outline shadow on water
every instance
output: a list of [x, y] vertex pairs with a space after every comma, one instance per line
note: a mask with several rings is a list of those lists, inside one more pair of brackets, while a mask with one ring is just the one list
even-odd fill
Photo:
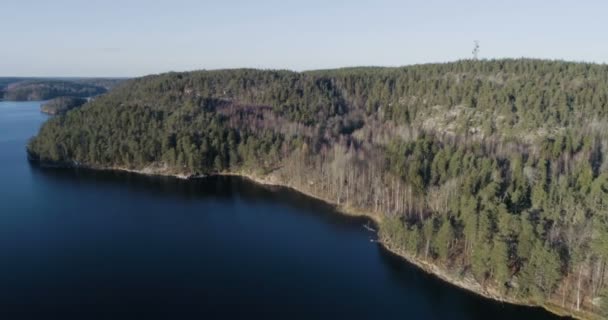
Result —
[[[148, 280], [122, 288], [126, 297], [109, 301], [119, 305], [106, 307], [124, 316], [131, 307], [138, 316], [145, 314], [149, 318], [185, 317], [189, 314], [210, 316], [214, 318], [246, 317], [256, 315], [268, 318], [338, 318], [345, 316], [352, 318], [372, 318], [377, 317], [411, 319], [491, 319], [495, 320], [520, 319], [559, 319], [541, 309], [517, 306], [491, 301], [446, 283], [431, 275], [427, 274], [379, 246], [370, 243], [368, 239], [372, 235], [361, 227], [368, 219], [337, 214], [333, 206], [287, 188], [262, 186], [243, 178], [233, 177], [212, 177], [190, 180], [123, 172], [74, 169], [42, 168], [34, 164], [30, 167], [35, 180], [44, 182], [54, 189], [66, 189], [75, 192], [86, 189], [104, 194], [123, 193], [130, 197], [142, 194], [143, 203], [151, 199], [170, 199], [170, 206], [185, 202], [193, 205], [193, 211], [200, 204], [216, 201], [229, 205], [241, 201], [247, 208], [258, 205], [267, 210], [283, 212], [286, 219], [273, 224], [285, 223], [285, 229], [296, 239], [286, 239], [285, 244], [264, 241], [260, 232], [247, 229], [239, 229], [245, 236], [234, 235], [233, 245], [220, 244], [218, 251], [233, 251], [248, 258], [246, 273], [240, 271], [236, 258], [225, 258], [226, 253], [214, 253], [213, 246], [189, 245], [196, 250], [203, 250], [194, 266], [199, 272], [209, 274], [176, 292], [157, 293], [165, 300], [152, 307], [147, 292], [142, 292], [140, 286], [150, 286]], [[220, 223], [204, 230], [206, 234], [230, 232], [230, 222], [220, 218]], [[258, 230], [262, 228], [281, 228], [284, 226], [269, 226], [273, 221], [257, 222], [253, 226]], [[170, 266], [169, 270], [182, 273], [198, 273], [185, 267]], [[155, 285], [172, 286], [178, 279], [169, 278]], [[127, 285], [135, 275], [127, 271], [121, 271]], [[193, 241], [227, 241], [223, 238], [206, 238], [202, 236]], [[166, 275], [164, 270], [150, 271], [150, 278]], [[184, 253], [178, 258], [192, 263], [192, 253]], [[196, 217], [190, 217], [180, 223], [200, 224]], [[77, 306], [77, 315], [87, 314], [86, 306]], [[206, 287], [213, 288], [214, 293], [200, 292]], [[142, 250], [137, 244], [128, 254]], [[331, 225], [330, 230], [320, 229], [318, 225]], [[116, 294], [114, 287], [107, 289], [108, 295]], [[206, 255], [215, 257], [209, 264], [205, 259]], [[124, 263], [124, 259], [114, 258], [114, 263]], [[249, 243], [254, 249], [242, 249]], [[147, 241], [157, 241], [152, 234]], [[185, 244], [177, 240], [175, 247]], [[304, 221], [302, 216], [313, 217]], [[185, 298], [183, 291], [190, 295]]]
[[102, 190], [106, 188], [120, 188], [125, 189], [132, 193], [142, 193], [154, 197], [168, 197], [180, 200], [199, 200], [212, 199], [231, 203], [235, 198], [250, 204], [255, 203], [270, 204], [294, 208], [303, 213], [312, 214], [321, 218], [325, 221], [337, 225], [361, 225], [371, 223], [371, 219], [364, 217], [355, 217], [337, 213], [335, 206], [311, 197], [286, 187], [262, 185], [241, 177], [233, 176], [212, 176], [195, 179], [181, 179], [176, 177], [147, 175], [121, 171], [97, 170], [82, 168], [50, 168], [31, 163], [30, 167], [34, 175], [37, 175], [53, 182], [62, 187], [68, 186], [72, 188], [90, 187]]
[[[528, 319], [541, 320], [571, 320], [571, 317], [559, 317], [548, 312], [540, 307], [519, 306], [487, 299], [481, 296], [456, 286], [447, 283], [431, 274], [425, 272], [412, 265], [403, 258], [380, 246], [380, 257], [390, 274], [391, 280], [404, 286], [411, 286], [413, 282], [418, 287], [424, 287], [424, 293], [429, 301], [433, 301], [438, 307], [435, 311], [435, 319], [473, 319], [472, 315], [482, 315], [479, 319], [483, 319], [484, 315], [491, 315], [492, 320]], [[454, 314], [454, 310], [459, 310], [461, 314]], [[448, 307], [456, 304], [458, 308]]]

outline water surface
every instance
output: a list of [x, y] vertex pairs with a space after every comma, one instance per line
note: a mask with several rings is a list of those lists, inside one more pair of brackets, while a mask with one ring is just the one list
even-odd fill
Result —
[[63, 169], [41, 169], [26, 162], [25, 144], [47, 117], [39, 112], [39, 102], [13, 103], [0, 101], [0, 268], [0, 319], [125, 319], [294, 318], [357, 319], [361, 318], [414, 319], [558, 319], [542, 310], [502, 304], [484, 299], [444, 283], [416, 269], [369, 240], [375, 236], [361, 226], [367, 221], [338, 215], [330, 206], [285, 189], [262, 187], [237, 178], [214, 178], [192, 181], [118, 173]]

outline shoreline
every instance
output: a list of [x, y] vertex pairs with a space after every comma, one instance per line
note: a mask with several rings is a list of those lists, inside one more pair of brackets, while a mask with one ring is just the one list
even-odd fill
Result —
[[546, 304], [536, 304], [529, 302], [522, 301], [503, 296], [493, 290], [488, 290], [481, 288], [479, 284], [471, 278], [464, 277], [460, 279], [456, 278], [445, 270], [432, 263], [428, 262], [396, 249], [387, 239], [380, 237], [379, 231], [382, 217], [377, 214], [369, 213], [349, 207], [337, 204], [329, 200], [306, 191], [303, 191], [288, 184], [275, 181], [271, 181], [262, 177], [258, 177], [245, 173], [228, 172], [224, 173], [214, 174], [214, 176], [230, 176], [243, 178], [260, 185], [287, 188], [307, 196], [324, 202], [334, 207], [335, 211], [343, 215], [354, 217], [366, 217], [373, 221], [376, 225], [376, 234], [378, 238], [376, 242], [386, 250], [426, 273], [438, 278], [443, 281], [451, 285], [489, 300], [516, 305], [534, 308], [541, 308], [550, 313], [562, 317], [568, 317], [579, 320], [590, 320], [595, 319], [594, 316], [587, 318], [572, 313], [567, 310], [560, 307]]
[[535, 308], [541, 308], [552, 314], [561, 317], [568, 317], [579, 320], [597, 320], [601, 319], [598, 315], [586, 312], [575, 313], [558, 305], [546, 303], [538, 304], [504, 296], [492, 288], [485, 288], [469, 276], [458, 278], [439, 266], [397, 249], [385, 238], [380, 236], [380, 224], [382, 220], [380, 213], [367, 212], [354, 207], [341, 205], [311, 192], [302, 190], [288, 183], [280, 181], [276, 176], [271, 174], [262, 177], [250, 173], [236, 171], [215, 173], [207, 175], [196, 175], [172, 172], [165, 167], [151, 166], [141, 169], [132, 169], [121, 167], [99, 167], [86, 165], [79, 163], [69, 163], [59, 164], [45, 163], [37, 161], [40, 166], [48, 168], [84, 169], [98, 171], [104, 171], [125, 172], [149, 176], [170, 177], [185, 180], [202, 179], [214, 176], [236, 177], [241, 178], [262, 186], [286, 188], [330, 205], [340, 214], [353, 217], [364, 217], [369, 219], [375, 224], [376, 242], [384, 249], [426, 273], [431, 275], [453, 286], [484, 298], [503, 303]]

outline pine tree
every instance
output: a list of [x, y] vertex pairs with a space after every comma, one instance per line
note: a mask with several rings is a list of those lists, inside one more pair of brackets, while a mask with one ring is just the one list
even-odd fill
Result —
[[490, 270], [490, 258], [491, 251], [490, 245], [486, 242], [476, 242], [473, 246], [472, 252], [471, 263], [472, 271], [474, 275], [479, 281], [483, 283], [486, 279]]
[[500, 289], [506, 289], [505, 284], [509, 279], [510, 274], [508, 265], [509, 261], [508, 248], [507, 244], [502, 240], [495, 240], [494, 245], [491, 251], [491, 262], [493, 270], [493, 277], [498, 285]]
[[454, 233], [452, 225], [449, 219], [447, 218], [443, 220], [442, 224], [437, 233], [434, 241], [433, 242], [433, 246], [434, 250], [438, 255], [440, 260], [444, 261], [448, 260], [449, 256], [450, 247], [454, 237]]
[[406, 244], [406, 249], [410, 254], [417, 255], [420, 242], [420, 233], [418, 228], [414, 226], [407, 233]]
[[534, 227], [529, 219], [529, 212], [524, 212], [521, 216], [521, 230], [518, 235], [517, 240], [517, 255], [521, 263], [530, 259], [534, 243], [535, 236], [534, 231]]
[[544, 245], [538, 240], [532, 250], [530, 259], [524, 267], [521, 273], [521, 287], [531, 297], [538, 301], [542, 301], [548, 297], [554, 290], [561, 275], [560, 271], [561, 267], [558, 254], [549, 247]]

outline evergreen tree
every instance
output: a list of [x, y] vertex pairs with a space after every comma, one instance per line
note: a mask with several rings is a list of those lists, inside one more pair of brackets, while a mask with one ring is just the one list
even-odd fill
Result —
[[444, 219], [437, 233], [433, 244], [434, 250], [438, 255], [441, 260], [445, 261], [449, 258], [449, 254], [451, 243], [454, 237], [454, 233], [453, 228], [449, 219]]

